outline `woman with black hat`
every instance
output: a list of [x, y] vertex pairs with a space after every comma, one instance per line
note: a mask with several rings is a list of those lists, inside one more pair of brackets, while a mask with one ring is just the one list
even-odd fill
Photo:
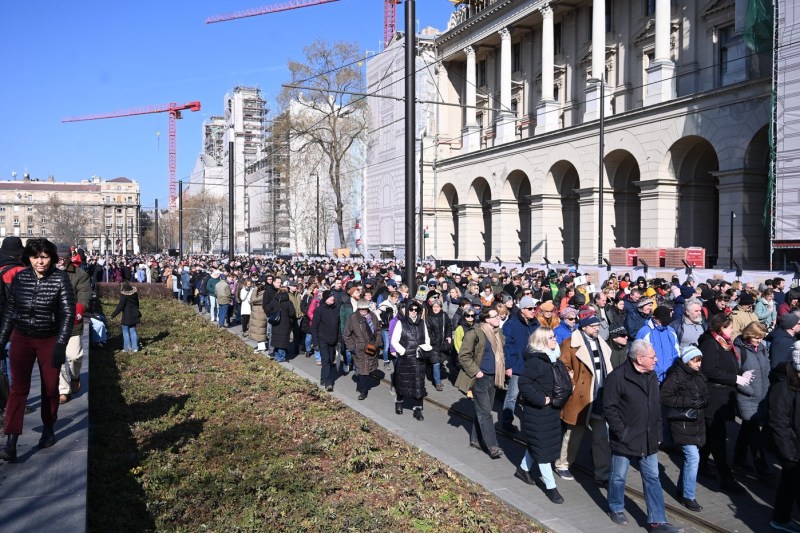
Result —
[[[6, 445], [0, 452], [0, 460], [15, 461], [17, 456], [16, 448], [18, 437], [22, 432], [25, 406], [30, 388], [31, 375], [34, 361], [38, 362], [42, 385], [41, 403], [42, 435], [39, 441], [39, 448], [46, 448], [55, 444], [54, 425], [57, 419], [59, 404], [58, 386], [60, 370], [66, 359], [66, 349], [75, 316], [75, 297], [73, 288], [66, 273], [55, 268], [58, 257], [56, 246], [46, 238], [28, 239], [23, 255], [31, 266], [16, 274], [13, 285], [8, 295], [5, 314], [0, 329], [0, 359], [9, 358], [12, 375], [12, 382], [5, 420], [5, 432], [8, 437]], [[11, 353], [6, 354], [6, 345], [11, 338]]]
[[397, 357], [395, 369], [395, 387], [396, 391], [395, 410], [396, 414], [402, 414], [404, 397], [408, 396], [412, 397], [414, 418], [420, 421], [424, 419], [422, 412], [423, 408], [423, 398], [426, 394], [425, 387], [425, 376], [426, 364], [423, 353], [431, 350], [430, 338], [425, 322], [423, 305], [418, 301], [412, 300], [407, 304], [405, 315], [398, 319], [391, 337], [392, 350], [397, 353]]

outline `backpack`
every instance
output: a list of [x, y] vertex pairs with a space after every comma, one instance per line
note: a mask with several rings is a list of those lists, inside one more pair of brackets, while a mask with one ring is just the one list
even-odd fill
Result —
[[10, 285], [4, 282], [2, 279], [9, 270], [18, 266], [20, 266], [19, 265], [11, 265], [7, 265], [0, 270], [0, 285], [3, 285], [0, 288], [0, 317], [1, 317], [6, 307], [6, 304], [10, 290]]
[[390, 322], [393, 317], [394, 313], [391, 307], [387, 307], [383, 309], [380, 313], [381, 327], [383, 329], [388, 329]]
[[573, 391], [573, 386], [567, 369], [563, 362], [558, 358], [553, 364], [554, 384], [553, 390], [552, 405], [557, 408], [561, 408], [566, 403]]

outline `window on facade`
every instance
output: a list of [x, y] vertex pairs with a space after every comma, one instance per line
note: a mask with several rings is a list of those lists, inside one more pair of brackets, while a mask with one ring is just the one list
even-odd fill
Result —
[[0, 227], [0, 236], [6, 236], [6, 228], [4, 227]]
[[607, 34], [613, 31], [612, 22], [612, 13], [613, 11], [612, 7], [613, 5], [612, 0], [606, 0], [605, 7], [605, 30]]
[[27, 218], [27, 222], [29, 225], [33, 225], [34, 221], [34, 220], [33, 216], [28, 216]]
[[27, 230], [27, 234], [28, 236], [32, 236], [34, 235], [34, 231], [33, 228], [28, 228]]
[[478, 87], [486, 85], [486, 60], [481, 60], [478, 62], [477, 77], [477, 83]]
[[512, 100], [511, 104], [511, 108], [512, 114], [515, 117], [519, 116], [518, 115], [518, 101], [516, 100]]
[[483, 113], [477, 113], [476, 116], [476, 121], [482, 133], [483, 127]]
[[117, 208], [116, 211], [119, 215], [120, 214], [122, 213], [122, 209], [121, 208]]
[[644, 2], [644, 16], [654, 16], [655, 12], [655, 8], [656, 0], [643, 0]]
[[719, 55], [720, 73], [724, 75], [727, 71], [729, 56], [728, 44], [732, 36], [734, 28], [732, 25], [718, 29]]
[[4, 216], [0, 216], [0, 223], [5, 223], [6, 219], [6, 217]]
[[554, 54], [562, 54], [562, 26], [560, 22], [554, 24]]
[[521, 71], [521, 43], [517, 42], [512, 44], [512, 71], [517, 72]]
[[42, 228], [40, 232], [40, 235], [44, 237], [45, 236], [47, 235], [47, 230], [44, 228]]
[[32, 206], [28, 206], [27, 209], [28, 212], [33, 212], [33, 208]]

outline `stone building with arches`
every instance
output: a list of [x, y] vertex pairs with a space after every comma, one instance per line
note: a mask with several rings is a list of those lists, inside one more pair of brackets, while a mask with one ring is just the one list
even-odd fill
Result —
[[[718, 264], [727, 264], [732, 253], [738, 263], [751, 269], [768, 265], [769, 231], [763, 220], [768, 185], [771, 55], [754, 53], [744, 43], [747, 0], [533, 0], [485, 0], [457, 5], [446, 31], [436, 38], [438, 92], [446, 105], [438, 106], [436, 142], [423, 151], [425, 166], [422, 224], [432, 229], [426, 251], [439, 259], [534, 261], [596, 263], [600, 236], [602, 230], [604, 256], [614, 247], [662, 248], [700, 246]], [[602, 229], [598, 223], [601, 201], [603, 214]]]

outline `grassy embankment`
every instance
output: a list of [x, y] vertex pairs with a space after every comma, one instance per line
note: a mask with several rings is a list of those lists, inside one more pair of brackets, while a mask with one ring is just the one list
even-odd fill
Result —
[[[504, 531], [536, 531], [536, 524], [474, 484], [304, 380], [252, 352], [248, 346], [174, 301], [144, 298], [142, 302], [143, 323], [138, 330], [144, 349], [138, 354], [122, 354], [119, 319], [111, 321], [109, 346], [91, 353], [89, 531]], [[105, 298], [109, 315], [117, 298]]]

